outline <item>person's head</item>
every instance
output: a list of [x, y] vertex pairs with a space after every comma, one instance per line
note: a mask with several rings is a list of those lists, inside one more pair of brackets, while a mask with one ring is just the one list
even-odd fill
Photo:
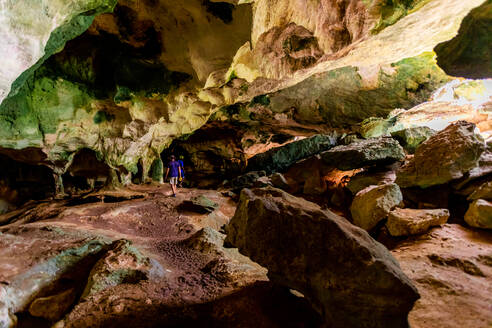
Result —
[[172, 160], [170, 161], [175, 161], [175, 156], [173, 155], [171, 155], [170, 159]]
[[181, 154], [179, 157], [180, 160], [183, 160], [184, 158], [183, 154], [182, 156]]

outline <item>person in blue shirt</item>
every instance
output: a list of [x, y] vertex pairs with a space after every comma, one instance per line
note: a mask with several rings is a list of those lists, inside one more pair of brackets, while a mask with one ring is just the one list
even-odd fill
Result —
[[179, 180], [179, 182], [178, 186], [181, 187], [182, 187], [182, 184], [185, 177], [184, 166], [184, 156], [180, 154], [178, 162], [180, 166], [181, 176]]
[[176, 160], [174, 155], [171, 155], [171, 160], [168, 165], [165, 177], [166, 181], [169, 174], [170, 178], [170, 182], [173, 193], [173, 197], [176, 197], [177, 188], [176, 186], [178, 182], [181, 178], [181, 172], [180, 165]]

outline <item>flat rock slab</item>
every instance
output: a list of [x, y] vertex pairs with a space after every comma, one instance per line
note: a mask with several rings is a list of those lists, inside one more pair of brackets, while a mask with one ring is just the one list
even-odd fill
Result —
[[226, 242], [238, 247], [239, 251], [268, 269], [268, 276], [272, 281], [301, 292], [324, 317], [328, 327], [408, 327], [407, 316], [418, 296], [414, 288], [408, 279], [401, 271], [398, 264], [385, 247], [374, 240], [363, 230], [350, 224], [347, 220], [329, 211], [324, 211], [315, 204], [293, 196], [274, 188], [253, 189], [244, 189], [241, 194], [239, 205], [227, 228], [228, 233]]
[[392, 236], [405, 236], [426, 233], [430, 227], [432, 227], [445, 224], [449, 218], [450, 214], [447, 209], [433, 209], [429, 210], [421, 209], [406, 209], [396, 208], [389, 213], [386, 225], [389, 231]]
[[322, 158], [327, 165], [333, 166], [341, 170], [350, 170], [360, 168], [371, 165], [379, 165], [388, 164], [405, 159], [405, 156], [403, 149], [397, 141], [391, 138], [374, 138], [371, 139], [360, 141], [347, 145], [337, 146], [332, 149], [322, 153]]
[[492, 313], [491, 309], [492, 291], [492, 232], [484, 230], [471, 229], [455, 224], [446, 224], [441, 228], [436, 228], [425, 234], [408, 238], [393, 249], [392, 253], [400, 263], [402, 269], [410, 277], [417, 287], [421, 297], [416, 303], [409, 315], [409, 322], [412, 328], [461, 328], [465, 327], [482, 328], [490, 328], [492, 324]]
[[297, 161], [314, 155], [329, 149], [335, 146], [337, 137], [333, 135], [317, 135], [289, 143], [283, 146], [271, 149], [266, 152], [253, 156], [248, 162], [247, 171], [258, 171], [263, 170], [270, 174], [276, 172], [282, 172], [288, 168]]

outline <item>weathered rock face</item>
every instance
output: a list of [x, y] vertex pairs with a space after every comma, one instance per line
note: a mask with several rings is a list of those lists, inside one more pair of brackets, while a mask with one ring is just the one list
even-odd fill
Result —
[[448, 209], [427, 210], [405, 209], [396, 208], [389, 213], [386, 225], [390, 234], [393, 236], [405, 236], [425, 233], [431, 227], [441, 225], [446, 223], [450, 215]]
[[403, 197], [399, 187], [394, 183], [378, 186], [370, 186], [362, 190], [356, 194], [354, 199], [350, 208], [354, 224], [368, 231], [374, 228], [379, 222], [387, 217], [389, 212], [402, 202]]
[[477, 132], [474, 124], [463, 121], [459, 121], [451, 125], [444, 130], [430, 138], [417, 149], [413, 158], [400, 169], [397, 173], [396, 183], [403, 187], [419, 186], [424, 188], [429, 186], [443, 184], [462, 177], [470, 171], [480, 165], [479, 161], [486, 148], [486, 145], [483, 139]]
[[470, 226], [479, 228], [492, 229], [492, 203], [489, 201], [481, 199], [478, 199], [471, 203], [469, 208], [465, 215], [465, 220]]
[[[272, 188], [243, 190], [238, 207], [227, 228], [228, 233], [226, 241], [239, 248], [240, 252], [247, 255], [268, 269], [269, 278], [276, 282], [302, 292], [323, 315], [328, 325], [334, 327], [407, 327], [407, 315], [418, 296], [408, 279], [401, 272], [397, 263], [383, 246], [376, 242], [364, 231], [352, 225], [344, 219], [328, 211], [322, 211], [317, 205], [292, 196], [280, 190]], [[390, 295], [398, 295], [397, 299]]]
[[393, 162], [402, 160], [406, 157], [403, 150], [396, 140], [389, 138], [379, 138], [375, 139], [370, 139], [357, 142], [344, 146], [338, 146], [321, 154], [323, 159], [328, 164], [342, 170], [348, 170], [360, 168], [367, 166], [381, 164], [379, 165], [389, 164]]

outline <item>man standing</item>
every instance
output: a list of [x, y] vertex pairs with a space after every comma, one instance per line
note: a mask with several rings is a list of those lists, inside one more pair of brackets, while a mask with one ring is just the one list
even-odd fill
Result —
[[172, 189], [173, 193], [173, 197], [177, 197], [176, 196], [177, 189], [176, 186], [178, 182], [178, 179], [181, 179], [181, 172], [179, 163], [176, 160], [174, 155], [171, 155], [171, 160], [168, 165], [165, 178], [166, 181], [169, 174], [170, 172], [170, 182]]

